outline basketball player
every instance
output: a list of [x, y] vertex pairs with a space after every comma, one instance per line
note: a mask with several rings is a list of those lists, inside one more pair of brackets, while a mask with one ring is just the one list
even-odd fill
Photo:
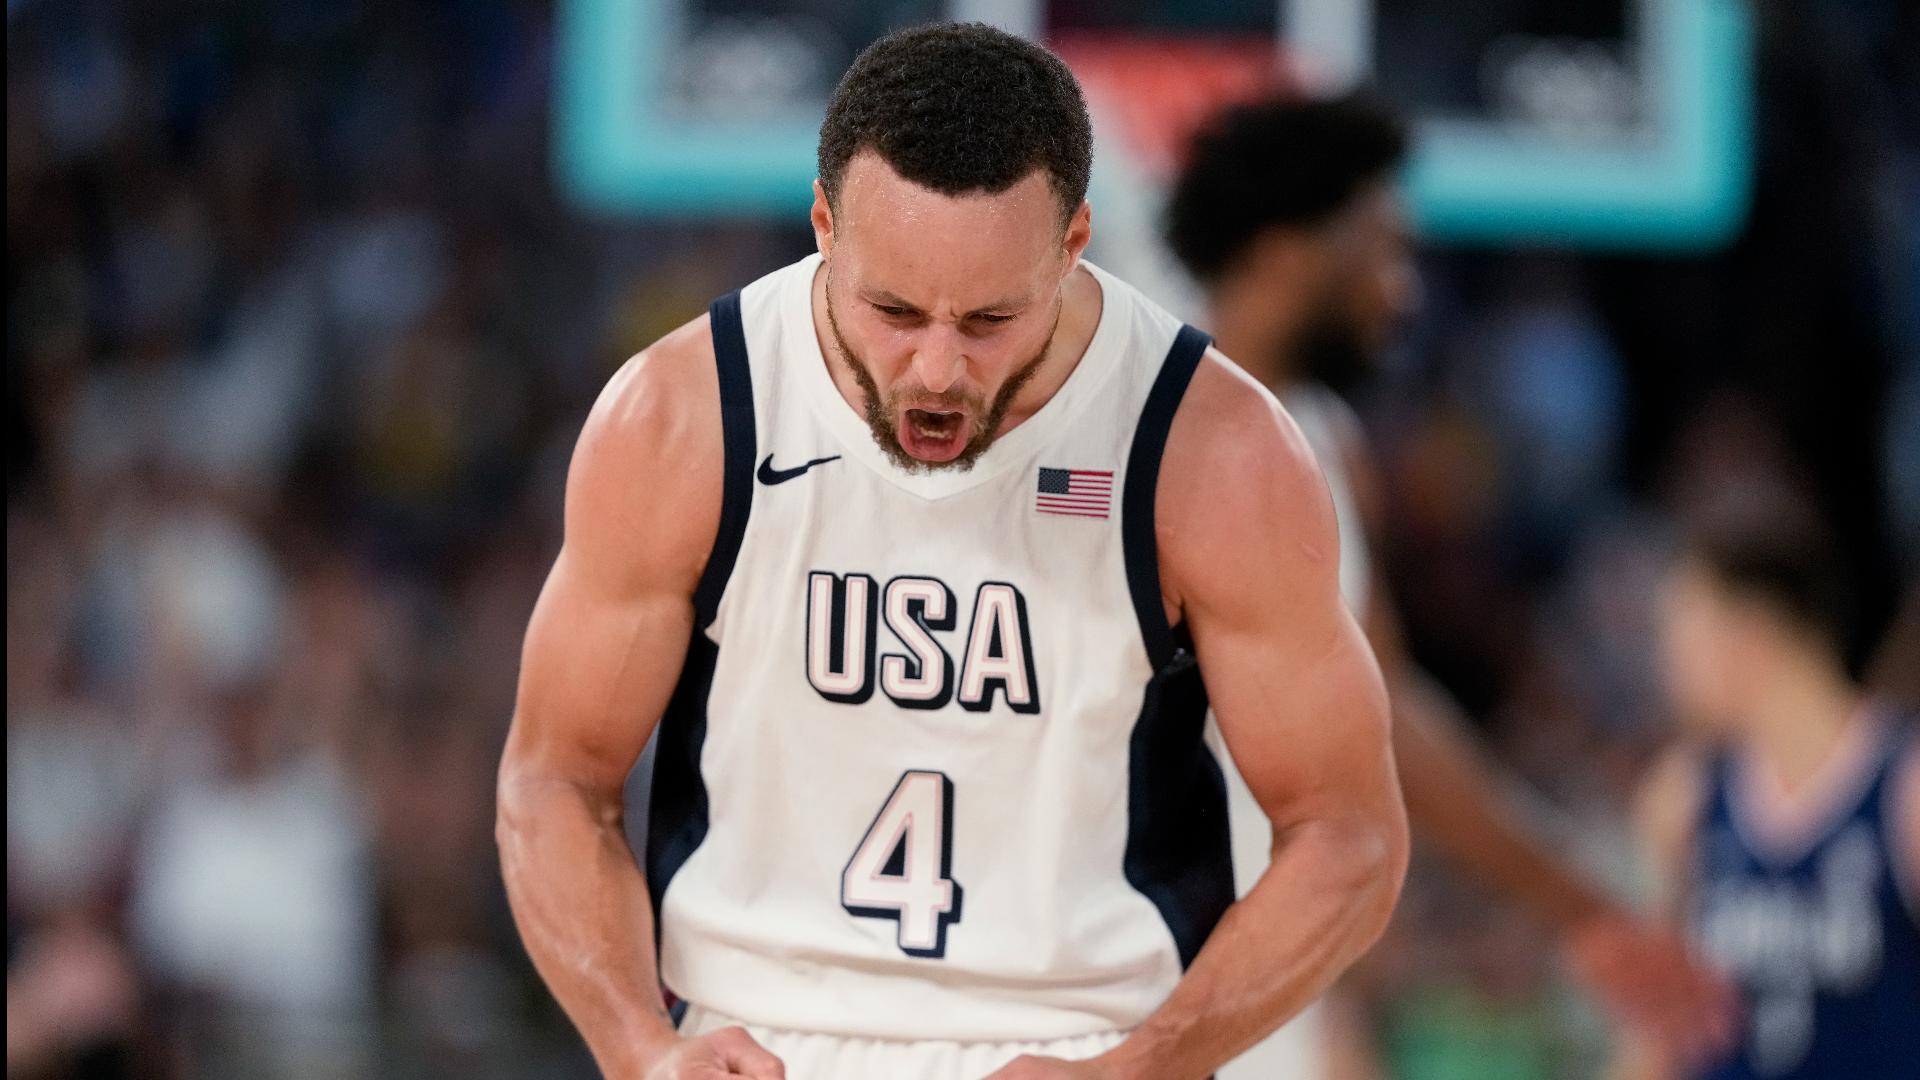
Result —
[[1819, 529], [1794, 515], [1756, 505], [1725, 507], [1693, 530], [1664, 592], [1662, 644], [1671, 703], [1695, 737], [1657, 769], [1642, 800], [1645, 835], [1667, 882], [1668, 910], [1691, 931], [1705, 953], [1736, 980], [1745, 1008], [1737, 1048], [1707, 1070], [1676, 1069], [1653, 1054], [1639, 1064], [1646, 1077], [1694, 1075], [1723, 1080], [1835, 1077], [1870, 1080], [1913, 1077], [1920, 1066], [1920, 747], [1910, 713], [1865, 694], [1846, 672], [1841, 644], [1848, 614], [1838, 551]]
[[[611, 382], [586, 424], [568, 478], [565, 543], [532, 617], [499, 789], [499, 841], [512, 908], [534, 962], [610, 1077], [940, 1080], [1205, 1077], [1318, 995], [1381, 931], [1405, 868], [1406, 836], [1380, 673], [1338, 590], [1338, 531], [1325, 483], [1298, 431], [1267, 392], [1129, 285], [1084, 262], [1091, 133], [1078, 85], [1051, 53], [983, 25], [944, 25], [895, 33], [863, 51], [834, 93], [822, 129], [813, 223], [820, 253], [751, 284], [637, 356]], [[1222, 777], [1202, 737], [1208, 706], [1270, 825], [1271, 868], [1236, 903]], [[620, 786], [657, 723], [659, 747], [644, 872], [622, 839]], [[661, 981], [688, 1005], [676, 1031], [662, 1002]]]
[[[1615, 1013], [1684, 1056], [1704, 1054], [1731, 1037], [1727, 989], [1691, 964], [1679, 939], [1644, 926], [1577, 871], [1501, 792], [1517, 786], [1476, 750], [1457, 707], [1404, 653], [1388, 591], [1368, 552], [1381, 514], [1359, 422], [1326, 381], [1347, 382], [1367, 373], [1418, 299], [1410, 236], [1393, 185], [1408, 144], [1403, 123], [1390, 107], [1361, 92], [1332, 98], [1275, 97], [1223, 109], [1197, 136], [1170, 198], [1167, 226], [1171, 250], [1205, 290], [1209, 317], [1226, 354], [1278, 395], [1306, 438], [1329, 481], [1339, 518], [1342, 592], [1362, 620], [1391, 690], [1397, 763], [1414, 829], [1489, 884], [1523, 904], [1561, 934], [1576, 972]], [[1317, 1076], [1325, 1070], [1317, 1015], [1310, 1014], [1222, 1073], [1223, 1080]], [[1252, 879], [1266, 864], [1259, 811], [1228, 765], [1238, 862]]]

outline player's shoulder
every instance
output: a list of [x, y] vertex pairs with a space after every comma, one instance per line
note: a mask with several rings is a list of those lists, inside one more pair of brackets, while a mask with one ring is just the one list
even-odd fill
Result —
[[1307, 439], [1273, 394], [1216, 350], [1209, 350], [1197, 366], [1169, 432], [1158, 493], [1160, 504], [1182, 520], [1240, 520], [1248, 524], [1273, 518], [1297, 518], [1301, 511], [1333, 513], [1325, 482]]
[[1210, 584], [1227, 587], [1256, 577], [1274, 589], [1334, 587], [1339, 555], [1337, 525], [1328, 486], [1301, 431], [1270, 392], [1216, 351], [1209, 350], [1195, 371], [1169, 432], [1156, 492], [1155, 528], [1161, 561], [1173, 598]]
[[679, 430], [688, 426], [718, 426], [719, 390], [714, 346], [709, 316], [704, 314], [678, 327], [625, 361], [603, 388], [587, 420], [582, 437], [613, 443], [660, 444], [686, 432]]
[[675, 329], [626, 361], [606, 384], [585, 421], [568, 473], [566, 514], [568, 543], [589, 542], [600, 536], [630, 547], [646, 536], [667, 555], [683, 554], [703, 559], [716, 531], [724, 477], [724, 443], [721, 426], [719, 381], [709, 320], [705, 314]]

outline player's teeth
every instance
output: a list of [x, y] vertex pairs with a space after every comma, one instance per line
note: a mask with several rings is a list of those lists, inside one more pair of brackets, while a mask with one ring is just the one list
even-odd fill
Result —
[[908, 420], [915, 433], [922, 437], [937, 440], [947, 438], [959, 420], [958, 412], [917, 409], [910, 409], [908, 413]]

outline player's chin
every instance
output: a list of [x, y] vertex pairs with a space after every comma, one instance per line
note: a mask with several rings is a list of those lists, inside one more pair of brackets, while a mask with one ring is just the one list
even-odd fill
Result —
[[970, 414], [963, 410], [942, 411], [914, 409], [904, 409], [896, 422], [896, 433], [901, 446], [913, 459], [930, 464], [943, 464], [957, 460], [967, 448], [972, 427]]

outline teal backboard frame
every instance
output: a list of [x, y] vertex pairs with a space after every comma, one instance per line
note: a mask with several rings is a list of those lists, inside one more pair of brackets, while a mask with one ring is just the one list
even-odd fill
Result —
[[[1698, 250], [1724, 245], [1743, 223], [1750, 190], [1753, 114], [1753, 25], [1745, 0], [1637, 0], [1634, 7], [1638, 67], [1649, 75], [1643, 92], [1649, 121], [1628, 137], [1609, 142], [1576, 142], [1543, 132], [1423, 116], [1404, 185], [1416, 222], [1428, 239], [1466, 243], [1534, 243], [1583, 248]], [[663, 109], [660, 73], [679, 31], [679, 6], [664, 0], [563, 0], [559, 12], [554, 152], [558, 178], [576, 202], [594, 211], [672, 217], [801, 215], [810, 203], [819, 102], [808, 102], [746, 122], [695, 121]], [[1347, 57], [1364, 77], [1367, 19], [1301, 19], [1293, 12], [1287, 44], [1310, 56]], [[1002, 25], [1030, 34], [1035, 17], [1021, 3], [981, 4], [970, 5], [1007, 13]]]

